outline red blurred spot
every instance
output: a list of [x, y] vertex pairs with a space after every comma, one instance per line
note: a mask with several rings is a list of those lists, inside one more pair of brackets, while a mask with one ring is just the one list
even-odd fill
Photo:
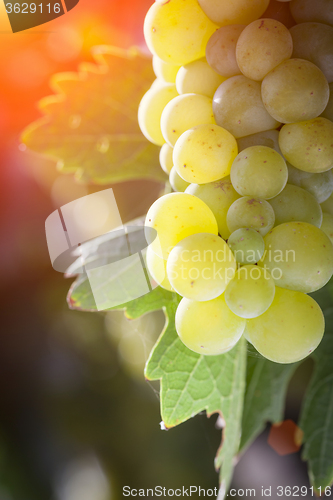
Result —
[[269, 435], [268, 439], [268, 443], [278, 454], [282, 456], [290, 454], [295, 453], [300, 449], [303, 437], [303, 431], [291, 420], [286, 420], [280, 424], [276, 424], [272, 425]]

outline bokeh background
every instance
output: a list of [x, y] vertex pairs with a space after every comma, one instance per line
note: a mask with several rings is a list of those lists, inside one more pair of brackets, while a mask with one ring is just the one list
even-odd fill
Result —
[[[101, 188], [76, 184], [72, 177], [58, 174], [55, 163], [24, 150], [19, 140], [21, 130], [40, 115], [36, 105], [39, 99], [51, 93], [48, 83], [51, 74], [75, 70], [80, 62], [93, 60], [89, 51], [94, 45], [109, 44], [125, 48], [135, 45], [144, 46], [141, 24], [152, 0], [81, 0], [78, 6], [66, 15], [42, 26], [12, 35], [2, 2], [0, 8], [0, 221], [1, 234], [0, 265], [1, 342], [0, 349], [0, 500], [119, 500], [124, 484], [136, 488], [152, 488], [157, 485], [173, 488], [195, 485], [210, 489], [218, 485], [218, 478], [213, 467], [213, 459], [220, 442], [220, 430], [215, 428], [216, 418], [200, 415], [170, 432], [160, 431], [158, 385], [147, 384], [142, 373], [144, 362], [164, 323], [163, 312], [130, 322], [119, 312], [105, 315], [68, 311], [65, 298], [71, 282], [52, 269], [48, 256], [44, 228], [45, 219], [53, 210], [70, 201]], [[306, 471], [298, 453], [280, 458], [267, 444], [268, 429], [247, 452], [237, 467], [233, 487], [255, 487], [260, 498], [261, 485], [308, 485]], [[139, 181], [113, 185], [123, 222], [145, 213], [163, 187], [153, 182]], [[312, 369], [310, 360], [295, 375], [289, 391], [286, 418], [297, 420], [301, 399]]]

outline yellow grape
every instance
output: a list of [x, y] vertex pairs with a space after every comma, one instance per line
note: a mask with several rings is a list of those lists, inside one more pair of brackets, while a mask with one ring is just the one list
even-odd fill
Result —
[[169, 0], [165, 2], [157, 1], [150, 8], [146, 16], [144, 24], [144, 34], [146, 42], [150, 51], [164, 61], [172, 64], [181, 66], [199, 58], [204, 57], [206, 45], [210, 37], [218, 27], [205, 14], [202, 10], [197, 0]]
[[265, 106], [270, 115], [277, 120], [284, 123], [291, 123], [313, 119], [320, 115], [326, 107], [329, 97], [329, 86], [325, 76], [319, 68], [309, 61], [298, 59], [290, 59], [281, 63], [264, 78], [261, 88], [262, 99]]
[[191, 350], [197, 353], [205, 355], [216, 355], [225, 353], [234, 347], [242, 335], [246, 324], [246, 320], [235, 315], [227, 306], [223, 294], [215, 299], [203, 302], [198, 302], [183, 298], [178, 306], [175, 319], [177, 332], [182, 342]]
[[199, 301], [205, 301], [214, 299], [223, 293], [228, 283], [234, 276], [236, 268], [236, 262], [234, 257], [226, 242], [218, 236], [207, 233], [198, 233], [189, 236], [180, 241], [171, 251], [167, 261], [167, 272], [170, 283], [176, 292], [189, 299]]
[[149, 247], [148, 245], [146, 255], [146, 261], [149, 273], [158, 285], [165, 289], [170, 291], [174, 291], [171, 285], [167, 275], [166, 269], [167, 261], [158, 256], [152, 249], [150, 245]]
[[332, 169], [325, 172], [317, 173], [312, 173], [303, 171], [298, 169], [294, 167], [290, 164], [288, 164], [288, 183], [301, 187], [306, 190], [314, 196], [319, 203], [323, 203], [332, 194], [333, 190], [333, 174]]
[[169, 175], [171, 170], [173, 166], [173, 149], [169, 144], [165, 143], [161, 148], [159, 156], [159, 159], [161, 167], [165, 173]]
[[330, 91], [330, 96], [326, 107], [321, 116], [326, 118], [330, 120], [331, 121], [333, 121], [333, 83], [332, 81], [329, 85]]
[[169, 180], [170, 184], [174, 191], [180, 192], [184, 192], [189, 185], [189, 183], [185, 181], [180, 177], [175, 168], [176, 167], [172, 167], [172, 168], [169, 175]]
[[208, 64], [218, 73], [224, 77], [229, 77], [241, 74], [236, 58], [236, 45], [239, 37], [245, 26], [237, 24], [235, 25], [228, 25], [220, 28], [212, 35], [207, 44], [206, 49], [206, 56]]
[[213, 109], [216, 123], [227, 130], [237, 138], [238, 138], [279, 127], [279, 123], [269, 114], [264, 105], [261, 96], [261, 87], [260, 83], [251, 80], [242, 75], [238, 75], [228, 79], [219, 86], [213, 98]]
[[[172, 248], [184, 238], [192, 234], [203, 232], [218, 234], [217, 222], [210, 208], [200, 199], [188, 193], [171, 193], [163, 196], [156, 200], [150, 208], [147, 214], [145, 222], [145, 226], [157, 230], [157, 237], [152, 241], [148, 241], [153, 251], [162, 258], [166, 260]], [[147, 240], [153, 239], [147, 233]]]
[[286, 222], [297, 221], [306, 222], [319, 228], [322, 222], [322, 211], [319, 204], [312, 194], [298, 186], [287, 184], [283, 191], [277, 196], [269, 201], [275, 213], [275, 225], [277, 226]]
[[292, 0], [290, 3], [290, 9], [293, 17], [297, 23], [312, 22], [317, 22], [327, 24], [333, 26], [333, 4], [331, 0]]
[[273, 209], [269, 203], [265, 200], [248, 196], [245, 196], [235, 201], [230, 207], [227, 213], [227, 223], [229, 230], [231, 233], [241, 228], [249, 228], [254, 229], [260, 233], [263, 237], [274, 225], [275, 217]]
[[274, 298], [275, 290], [275, 282], [268, 271], [255, 265], [244, 265], [237, 271], [235, 276], [228, 285], [225, 292], [225, 299], [228, 306], [235, 315], [248, 319], [258, 317], [265, 312], [270, 306]]
[[239, 152], [240, 152], [249, 147], [254, 146], [260, 145], [275, 149], [279, 154], [282, 154], [280, 149], [278, 140], [279, 138], [279, 132], [276, 130], [268, 130], [261, 132], [244, 137], [240, 138], [237, 140]]
[[286, 185], [288, 177], [288, 170], [284, 158], [277, 152], [271, 148], [263, 146], [252, 146], [240, 152], [235, 159], [232, 165], [230, 175], [232, 184], [237, 192], [242, 196], [251, 196], [265, 199], [269, 199], [278, 195]]
[[155, 55], [152, 59], [152, 63], [154, 72], [157, 78], [167, 83], [171, 83], [175, 84], [178, 71], [181, 66], [168, 63], [164, 61]]
[[284, 125], [280, 131], [279, 138], [279, 144], [283, 155], [295, 168], [309, 172], [323, 172], [333, 168], [333, 123], [325, 118], [319, 117], [315, 119]]
[[232, 163], [238, 152], [237, 144], [235, 138], [226, 130], [216, 125], [207, 124], [203, 124], [187, 131], [182, 134], [175, 145], [173, 155], [173, 161], [179, 175], [185, 180], [190, 183], [202, 184], [215, 181], [229, 175]]
[[240, 196], [233, 187], [230, 180], [230, 176], [227, 176], [219, 180], [210, 183], [202, 184], [190, 184], [185, 192], [196, 196], [206, 203], [212, 211], [216, 219], [218, 226], [218, 231], [221, 237], [225, 240], [231, 235], [227, 225], [227, 212], [232, 203], [237, 200]]
[[218, 74], [208, 63], [204, 57], [200, 59], [192, 62], [180, 68], [177, 74], [176, 81], [176, 87], [179, 94], [185, 94], [192, 93], [204, 95], [212, 99], [217, 88], [226, 78]]
[[214, 114], [212, 108], [212, 100], [206, 96], [197, 94], [184, 94], [176, 97], [169, 102], [165, 107], [161, 116], [161, 131], [166, 142], [173, 147], [182, 133], [196, 126], [203, 124], [215, 124]]
[[321, 227], [320, 228], [329, 238], [332, 243], [333, 243], [333, 215], [329, 213], [324, 212], [323, 214], [323, 218]]
[[246, 329], [246, 336], [256, 349], [261, 354], [266, 358], [277, 363], [293, 363], [299, 361], [307, 356], [316, 349], [322, 339], [324, 333], [325, 323], [323, 314], [319, 306], [314, 299], [306, 294], [277, 287], [274, 299], [272, 304], [266, 312], [257, 318], [247, 320]]
[[143, 97], [139, 105], [138, 116], [139, 125], [142, 132], [149, 141], [157, 145], [162, 146], [165, 142], [161, 130], [160, 124], [162, 112], [169, 101], [178, 95], [175, 85], [171, 84], [158, 84], [149, 89]]
[[247, 26], [242, 32], [238, 40], [236, 48], [236, 56], [238, 65], [243, 74], [247, 77], [253, 80], [260, 81], [274, 68], [287, 59], [291, 58], [293, 47], [292, 38], [289, 31], [283, 24], [276, 20], [272, 19], [258, 19]]
[[241, 228], [236, 230], [229, 236], [228, 241], [228, 246], [232, 251], [235, 257], [237, 263], [242, 265], [247, 264], [254, 264], [258, 262], [262, 257], [264, 253], [265, 249], [265, 245], [264, 240], [260, 233], [253, 229], [247, 228]]
[[333, 247], [331, 242], [326, 234], [314, 225], [303, 222], [289, 222], [278, 225], [268, 233], [264, 239], [266, 248], [265, 252], [262, 258], [258, 263], [259, 266], [264, 267], [269, 271], [275, 281], [277, 286], [306, 293], [315, 291], [323, 287], [331, 277], [333, 272]]
[[199, 0], [201, 7], [210, 19], [221, 26], [235, 24], [248, 24], [261, 16], [265, 11], [269, 4], [269, 0], [252, 0], [251, 2], [248, 0]]

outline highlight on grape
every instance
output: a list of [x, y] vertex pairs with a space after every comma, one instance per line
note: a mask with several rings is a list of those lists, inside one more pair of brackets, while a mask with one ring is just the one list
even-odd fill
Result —
[[159, 285], [182, 296], [176, 315], [176, 328], [180, 338], [191, 350], [206, 355], [220, 354], [231, 349], [243, 334], [263, 356], [277, 363], [293, 363], [309, 355], [319, 344], [324, 333], [324, 318], [319, 306], [308, 294], [322, 288], [333, 275], [333, 177], [332, 52], [333, 28], [325, 13], [328, 8], [326, 1], [311, 2], [299, 0], [284, 3], [278, 14], [268, 8], [270, 0], [243, 0], [217, 2], [213, 0], [171, 0], [154, 2], [147, 14], [144, 29], [146, 42], [152, 54], [156, 80], [143, 98], [139, 110], [139, 124], [147, 139], [161, 147], [160, 164], [169, 179], [171, 192], [162, 196], [149, 209], [145, 224], [157, 231], [161, 247], [151, 244], [147, 256], [148, 269]]

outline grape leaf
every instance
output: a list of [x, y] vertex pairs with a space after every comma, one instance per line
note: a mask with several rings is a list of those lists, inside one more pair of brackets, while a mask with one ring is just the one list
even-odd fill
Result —
[[313, 296], [319, 302], [324, 311], [326, 324], [326, 329], [324, 337], [320, 345], [314, 352], [312, 356], [315, 361], [315, 369], [303, 402], [303, 406], [299, 425], [304, 433], [303, 443], [304, 441], [303, 459], [308, 461], [309, 476], [312, 484], [317, 491], [321, 488], [322, 490], [333, 483], [333, 361], [333, 309], [332, 300], [327, 292], [332, 290], [332, 283], [326, 288]]
[[57, 94], [40, 100], [39, 107], [45, 116], [34, 122], [23, 131], [21, 140], [28, 148], [58, 160], [58, 169], [65, 173], [75, 173], [78, 180], [100, 184], [114, 183], [131, 179], [147, 178], [162, 182], [167, 178], [158, 164], [159, 148], [148, 142], [139, 129], [137, 117], [137, 111], [140, 100], [152, 83], [154, 76], [151, 64], [151, 59], [145, 56], [136, 48], [125, 50], [105, 46], [95, 48], [93, 52], [97, 64], [82, 64], [78, 73], [64, 73], [55, 75], [51, 81], [51, 86]]
[[247, 371], [242, 428], [242, 433], [240, 449], [243, 451], [264, 430], [266, 422], [276, 423], [282, 421], [287, 388], [291, 377], [298, 366], [298, 363], [285, 365], [271, 362], [263, 357], [248, 343]]
[[186, 348], [176, 333], [174, 320], [178, 300], [174, 300], [167, 303], [165, 310], [167, 319], [166, 328], [152, 351], [147, 363], [145, 373], [148, 380], [161, 380], [161, 414], [165, 427], [169, 428], [178, 425], [205, 409], [208, 416], [216, 413], [220, 414], [225, 424], [223, 432], [223, 443], [218, 452], [215, 463], [217, 469], [221, 468], [220, 477], [221, 491], [225, 492], [229, 487], [232, 475], [234, 463], [234, 458], [238, 450], [241, 431], [241, 422], [245, 385], [246, 353], [246, 344], [243, 337], [233, 349], [224, 355], [214, 356], [203, 356], [195, 353]]

